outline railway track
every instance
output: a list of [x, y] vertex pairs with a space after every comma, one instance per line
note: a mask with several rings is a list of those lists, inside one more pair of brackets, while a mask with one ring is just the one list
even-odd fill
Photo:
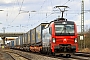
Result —
[[11, 54], [7, 53], [10, 57], [11, 55], [12, 60], [16, 60], [15, 59]]
[[13, 59], [14, 60], [31, 60], [30, 56], [26, 55], [27, 54], [22, 54], [19, 52], [15, 52], [11, 50], [9, 51], [10, 50], [5, 51], [3, 51], [12, 57]]
[[[82, 53], [77, 53], [74, 54], [70, 57], [69, 58], [65, 56], [60, 57], [59, 55], [55, 56], [45, 55], [47, 54], [41, 54], [28, 52], [16, 50], [12, 50], [9, 52], [8, 53], [12, 55], [15, 54], [18, 54], [16, 56], [18, 60], [19, 58], [19, 57], [23, 59], [21, 60], [90, 60], [90, 56], [85, 56], [84, 52], [83, 54], [82, 52], [83, 55], [78, 55]], [[90, 54], [88, 54], [88, 55], [89, 55]], [[14, 56], [15, 56], [16, 55], [14, 55]], [[15, 58], [15, 60], [16, 60], [16, 59]], [[86, 54], [86, 55], [87, 55], [87, 54]]]
[[[72, 54], [71, 57], [62, 56], [62, 57], [58, 55], [56, 56], [55, 56], [43, 55], [45, 56], [53, 58], [55, 58], [63, 60], [90, 60], [90, 57], [89, 56], [81, 55], [83, 56], [77, 55], [79, 56]], [[84, 54], [84, 53], [83, 52], [83, 54]]]
[[15, 60], [11, 55], [7, 53], [0, 50], [0, 60]]
[[[58, 60], [56, 59], [61, 60], [89, 60], [90, 58], [89, 53], [88, 56], [85, 56], [88, 54], [84, 53], [86, 54], [83, 53], [83, 55], [79, 55], [79, 53], [77, 54], [78, 53], [72, 54], [73, 55], [69, 58], [65, 56], [62, 57], [58, 56], [52, 56], [44, 54], [33, 53], [29, 52], [25, 52], [19, 51], [21, 53], [26, 53], [24, 54], [29, 55], [29, 58], [30, 56], [32, 60], [34, 58], [36, 60], [40, 60], [41, 58], [41, 60], [45, 59], [46, 60], [46, 59], [50, 60], [48, 59], [53, 60]], [[17, 53], [17, 50], [16, 51]]]
[[80, 52], [76, 52], [78, 53], [74, 53], [74, 55], [79, 56], [90, 57], [90, 53]]

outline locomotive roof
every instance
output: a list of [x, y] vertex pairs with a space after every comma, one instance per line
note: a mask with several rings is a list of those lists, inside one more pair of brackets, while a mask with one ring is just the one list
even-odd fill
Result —
[[63, 22], [67, 22], [67, 24], [74, 24], [74, 22], [72, 21], [67, 21], [67, 19], [63, 18], [59, 18], [55, 19], [55, 20], [50, 22], [50, 23], [53, 22], [56, 24], [58, 24], [59, 22], [59, 24]]

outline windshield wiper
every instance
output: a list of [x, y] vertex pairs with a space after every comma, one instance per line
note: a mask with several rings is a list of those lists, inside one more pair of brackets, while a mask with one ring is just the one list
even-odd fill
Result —
[[68, 29], [67, 31], [70, 36], [70, 33]]
[[62, 31], [59, 33], [62, 34], [62, 33], [65, 29], [65, 27], [63, 27]]

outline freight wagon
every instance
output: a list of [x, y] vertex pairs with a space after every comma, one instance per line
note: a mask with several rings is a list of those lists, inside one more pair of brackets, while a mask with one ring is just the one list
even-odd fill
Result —
[[[22, 36], [21, 35], [23, 44], [21, 44], [20, 49], [20, 50], [29, 51], [30, 51], [30, 47], [31, 43], [32, 42], [32, 46], [35, 42], [33, 41], [35, 41], [34, 38], [30, 38], [32, 37], [36, 37], [33, 35], [31, 36], [31, 30], [29, 31], [26, 33], [25, 32]], [[32, 29], [32, 33], [36, 33], [34, 31], [36, 30], [33, 31]], [[32, 41], [31, 40], [32, 39]]]
[[48, 23], [42, 23], [35, 28], [31, 30], [31, 37], [30, 41], [31, 43], [30, 50], [34, 52], [39, 52], [42, 47], [42, 31]]
[[26, 50], [24, 51], [30, 51], [31, 41], [31, 34], [29, 33], [31, 33], [30, 29], [27, 33], [27, 43], [24, 49]]
[[30, 29], [27, 33], [27, 38], [28, 42], [27, 42], [30, 46], [31, 41], [30, 43], [31, 37], [30, 32], [31, 34]]
[[23, 46], [22, 48], [23, 44], [23, 35], [21, 35], [19, 36], [20, 44], [20, 50], [23, 50]]
[[15, 49], [20, 49], [20, 35], [17, 39], [16, 37], [15, 44]]
[[27, 38], [31, 35], [28, 36], [28, 32], [24, 34], [24, 41], [23, 46], [23, 50], [27, 51], [31, 50], [29, 49], [30, 45], [28, 44], [31, 42], [27, 40], [31, 40]]

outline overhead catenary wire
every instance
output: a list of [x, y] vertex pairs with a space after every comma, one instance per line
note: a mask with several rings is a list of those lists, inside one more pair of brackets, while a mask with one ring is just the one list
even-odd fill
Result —
[[[41, 20], [43, 20], [47, 18], [49, 18], [47, 17], [53, 14], [54, 13], [50, 13], [50, 15], [47, 15], [47, 13], [46, 13], [46, 17]], [[52, 2], [51, 0], [51, 4], [52, 6]], [[38, 20], [37, 22], [39, 22]], [[44, 2], [45, 2], [45, 1], [44, 0]], [[42, 9], [42, 6], [41, 7]]]
[[[51, 15], [54, 14], [52, 13], [49, 15], [48, 16], [46, 12], [46, 18]], [[64, 5], [70, 1], [70, 0], [67, 1], [67, 2], [62, 5]], [[52, 2], [51, 0], [51, 4], [52, 6]], [[44, 20], [43, 18], [42, 20]]]
[[19, 16], [21, 10], [24, 0], [23, 0], [20, 8], [18, 9], [20, 9], [18, 13], [15, 17], [11, 22], [12, 23], [13, 23], [15, 19]]
[[39, 10], [40, 11], [45, 3], [47, 1], [45, 0], [44, 1]]
[[24, 0], [23, 0], [20, 8], [19, 13], [20, 13], [22, 6], [24, 2]]
[[[47, 0], [44, 0], [38, 11], [36, 11], [37, 15], [39, 12], [43, 7], [43, 6]], [[30, 13], [32, 12], [29, 12], [29, 15], [28, 24], [31, 18], [35, 17], [36, 14], [35, 13], [32, 17]], [[32, 24], [31, 23], [31, 25], [32, 25]]]
[[[10, 25], [11, 27], [11, 25], [16, 19], [19, 15], [23, 4], [24, 0], [23, 0], [19, 9], [18, 13], [15, 17], [10, 23], [11, 24], [7, 24]], [[15, 6], [15, 3], [14, 4]], [[14, 10], [14, 7], [13, 8]], [[12, 16], [12, 15], [11, 14], [11, 16]]]
[[62, 5], [63, 6], [69, 2], [71, 0], [69, 0]]
[[[38, 13], [43, 7], [43, 6], [47, 0], [44, 0], [44, 1], [40, 7], [38, 11], [35, 12]], [[35, 17], [36, 14], [34, 14], [34, 15], [29, 18], [31, 18]], [[29, 12], [29, 14], [30, 14], [30, 13]]]
[[[48, 15], [47, 11], [46, 13], [43, 13], [47, 16], [45, 18], [47, 18], [47, 17], [53, 14], [54, 13], [51, 13]], [[38, 12], [39, 14], [39, 12], [42, 8], [43, 5], [45, 4], [46, 0], [42, 3], [44, 4], [42, 5]], [[53, 3], [52, 4], [52, 0], [50, 1], [51, 7]], [[39, 21], [35, 22], [38, 23], [36, 22], [41, 22]], [[44, 20], [44, 18], [43, 19], [40, 20]], [[31, 25], [33, 25], [32, 23]], [[34, 23], [34, 24], [35, 24], [35, 23]]]
[[[49, 18], [47, 17], [53, 14], [52, 12], [50, 15], [47, 15], [47, 13], [46, 13], [46, 17], [41, 20], [44, 20], [45, 18]], [[43, 2], [45, 3], [46, 1], [46, 0]], [[51, 4], [52, 6], [52, 2], [51, 0]], [[42, 6], [43, 6], [42, 4], [41, 8], [42, 10]], [[39, 22], [38, 20], [37, 22]], [[31, 16], [31, 18], [32, 18], [32, 17]], [[33, 25], [33, 24], [32, 23], [32, 25]]]
[[[9, 20], [12, 15], [13, 17], [12, 13], [15, 7], [14, 7], [16, 4], [17, 2], [18, 6], [20, 5], [18, 0], [15, 0], [14, 4], [13, 2], [13, 7], [11, 11], [12, 11], [10, 15], [7, 11], [6, 17], [7, 16], [6, 20], [8, 21]], [[12, 21], [6, 25], [11, 25], [18, 16], [20, 13], [20, 11], [22, 7], [24, 0], [23, 0], [20, 7], [19, 6], [19, 11], [17, 15], [16, 15], [14, 19], [12, 19]]]
[[[11, 19], [9, 18], [13, 16], [12, 13], [15, 7], [14, 7], [16, 3], [15, 1], [17, 0], [15, 0], [13, 4], [13, 6], [11, 10], [11, 13], [8, 12], [10, 11], [7, 11], [6, 16], [6, 22], [10, 22], [9, 21], [7, 21]], [[7, 10], [9, 10], [8, 7]], [[10, 23], [6, 24], [9, 25], [9, 24]]]

